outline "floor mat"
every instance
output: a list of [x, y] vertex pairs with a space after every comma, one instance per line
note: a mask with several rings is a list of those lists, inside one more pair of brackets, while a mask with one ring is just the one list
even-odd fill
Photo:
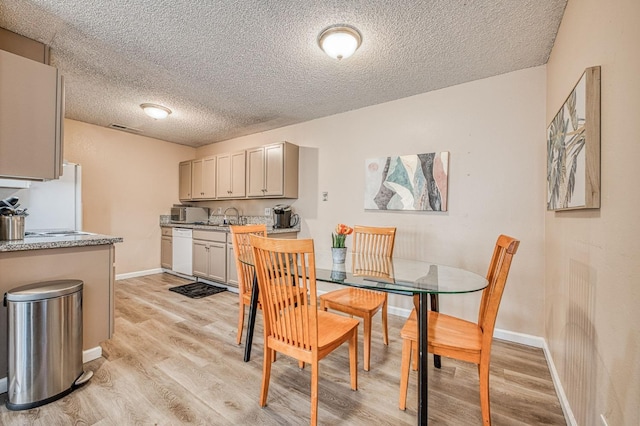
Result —
[[175, 287], [169, 288], [169, 290], [186, 296], [192, 298], [201, 298], [222, 292], [227, 290], [224, 288], [218, 287], [211, 285], [203, 283], [197, 282], [194, 282]]

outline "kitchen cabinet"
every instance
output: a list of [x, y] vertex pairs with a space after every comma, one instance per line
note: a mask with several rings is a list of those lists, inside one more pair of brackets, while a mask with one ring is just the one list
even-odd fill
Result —
[[216, 195], [216, 156], [212, 156], [192, 161], [192, 171], [191, 192], [193, 200], [206, 200], [215, 199]]
[[23, 57], [28, 58], [41, 63], [49, 64], [50, 50], [49, 46], [35, 40], [23, 36], [0, 27], [0, 49], [16, 54]]
[[247, 197], [252, 198], [298, 198], [298, 176], [299, 146], [286, 142], [262, 146], [247, 150]]
[[62, 171], [62, 149], [64, 106], [64, 94], [63, 79], [56, 68], [0, 49], [0, 126], [0, 177], [33, 180], [50, 180], [59, 178]]
[[227, 279], [226, 269], [227, 263], [227, 245], [226, 232], [193, 230], [193, 275], [222, 283], [226, 283]]
[[[31, 249], [6, 252], [0, 250], [0, 294], [24, 285], [56, 279], [79, 279], [83, 281], [83, 350], [101, 354], [100, 343], [111, 338], [114, 330], [114, 291], [115, 269], [115, 248], [113, 243], [97, 245]], [[7, 368], [7, 308], [0, 305], [0, 382], [6, 376]]]
[[246, 180], [245, 171], [245, 167], [246, 151], [239, 151], [239, 152], [217, 155], [217, 168], [216, 191], [217, 199], [234, 198], [244, 198], [246, 194], [245, 184]]
[[226, 255], [227, 263], [227, 279], [226, 284], [229, 286], [238, 287], [238, 274], [235, 259], [235, 254], [233, 248], [233, 244], [230, 233], [229, 235], [229, 241], [227, 244], [227, 257]]
[[161, 230], [162, 234], [161, 239], [161, 267], [169, 270], [173, 268], [172, 259], [172, 253], [173, 249], [172, 244], [172, 228], [168, 227], [162, 227]]
[[179, 163], [179, 199], [182, 201], [186, 201], [191, 200], [192, 188], [192, 160]]

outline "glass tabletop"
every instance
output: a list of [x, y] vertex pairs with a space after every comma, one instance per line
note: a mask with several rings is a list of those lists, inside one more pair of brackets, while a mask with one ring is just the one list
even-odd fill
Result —
[[[315, 255], [316, 265], [316, 279], [320, 281], [390, 292], [442, 294], [466, 293], [479, 291], [489, 285], [485, 277], [464, 269], [421, 261], [353, 253], [348, 255], [344, 264], [333, 264], [331, 251], [316, 251]], [[239, 259], [244, 263], [253, 265], [253, 256]]]

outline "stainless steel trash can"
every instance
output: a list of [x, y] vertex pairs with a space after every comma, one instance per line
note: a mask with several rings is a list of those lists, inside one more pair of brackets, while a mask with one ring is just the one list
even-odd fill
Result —
[[41, 406], [64, 396], [91, 377], [92, 373], [87, 374], [83, 373], [82, 352], [82, 298], [83, 282], [79, 280], [58, 280], [27, 285], [11, 290], [5, 294], [5, 303], [8, 309], [8, 370], [7, 381], [8, 395], [6, 405], [9, 410], [21, 410]]

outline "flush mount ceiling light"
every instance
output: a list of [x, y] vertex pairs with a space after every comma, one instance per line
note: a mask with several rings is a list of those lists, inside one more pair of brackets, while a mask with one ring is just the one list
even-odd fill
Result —
[[144, 103], [139, 106], [144, 110], [147, 115], [155, 119], [163, 119], [167, 117], [172, 112], [170, 109], [160, 105], [148, 103]]
[[362, 37], [359, 31], [354, 27], [343, 25], [335, 25], [327, 28], [321, 32], [318, 38], [318, 43], [320, 47], [325, 53], [331, 57], [339, 60], [350, 57], [358, 48], [362, 41]]

